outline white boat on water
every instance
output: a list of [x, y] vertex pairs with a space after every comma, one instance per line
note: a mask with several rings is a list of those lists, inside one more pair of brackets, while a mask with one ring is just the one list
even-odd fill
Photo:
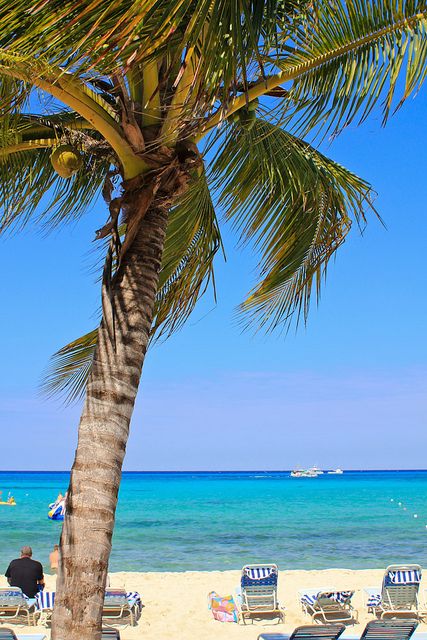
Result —
[[314, 466], [309, 469], [309, 471], [313, 472], [316, 475], [323, 475], [324, 473], [325, 472], [316, 466]]
[[338, 468], [337, 469], [329, 471], [328, 470], [328, 475], [342, 475], [344, 473], [342, 469]]
[[291, 477], [302, 478], [307, 478], [305, 477], [311, 478], [315, 478], [324, 473], [315, 467], [312, 467], [312, 468], [304, 470], [305, 469], [296, 469], [291, 471]]

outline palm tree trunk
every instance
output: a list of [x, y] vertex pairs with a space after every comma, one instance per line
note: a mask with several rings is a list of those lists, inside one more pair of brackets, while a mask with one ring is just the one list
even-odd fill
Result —
[[[103, 602], [121, 472], [133, 409], [149, 338], [167, 223], [167, 211], [153, 207], [147, 211], [133, 243], [127, 251], [117, 274], [112, 280], [110, 300], [105, 301], [103, 319], [99, 329], [98, 344], [87, 388], [86, 399], [80, 423], [78, 442], [67, 499], [67, 510], [61, 538], [61, 555], [52, 628], [52, 640], [99, 640]], [[112, 313], [113, 323], [109, 317], [109, 302]], [[141, 212], [129, 211], [136, 215]]]

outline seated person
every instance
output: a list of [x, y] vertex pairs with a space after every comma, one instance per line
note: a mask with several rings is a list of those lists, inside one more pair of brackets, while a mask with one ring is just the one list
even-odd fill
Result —
[[5, 575], [10, 586], [19, 587], [27, 597], [34, 598], [39, 590], [39, 585], [44, 586], [44, 581], [43, 568], [41, 563], [32, 559], [32, 549], [28, 545], [21, 548], [21, 557], [11, 561]]

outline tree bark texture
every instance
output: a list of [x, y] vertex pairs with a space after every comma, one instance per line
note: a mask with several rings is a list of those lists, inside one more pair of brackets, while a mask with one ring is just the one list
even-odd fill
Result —
[[[61, 555], [52, 625], [52, 640], [97, 640], [101, 638], [102, 610], [118, 493], [130, 422], [150, 333], [167, 224], [166, 209], [153, 207], [147, 211], [131, 246], [127, 249], [120, 267], [111, 284], [110, 294], [103, 302], [103, 319], [99, 329], [98, 344], [88, 382], [86, 399], [79, 427], [78, 445], [72, 470], [67, 500], [67, 514], [64, 521], [61, 540]], [[137, 217], [139, 204], [136, 197], [133, 212], [131, 198], [127, 206], [127, 213]]]

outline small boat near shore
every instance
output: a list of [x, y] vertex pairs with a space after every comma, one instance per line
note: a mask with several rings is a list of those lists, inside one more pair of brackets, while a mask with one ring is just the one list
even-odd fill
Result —
[[343, 470], [339, 468], [336, 468], [338, 469], [327, 471], [328, 475], [343, 475]]

